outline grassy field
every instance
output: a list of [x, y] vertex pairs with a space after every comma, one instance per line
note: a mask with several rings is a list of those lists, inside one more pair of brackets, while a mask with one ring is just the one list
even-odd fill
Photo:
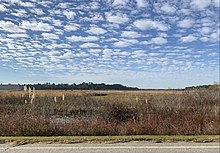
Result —
[[142, 135], [215, 135], [220, 134], [219, 127], [219, 90], [208, 90], [176, 91], [172, 90], [166, 91], [162, 90], [138, 91], [48, 91], [35, 90], [35, 92], [23, 91], [0, 91], [0, 136], [107, 136]]

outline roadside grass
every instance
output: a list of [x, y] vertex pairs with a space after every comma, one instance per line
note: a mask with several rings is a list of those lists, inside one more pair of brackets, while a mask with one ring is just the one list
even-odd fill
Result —
[[8, 143], [12, 146], [16, 146], [28, 144], [39, 143], [45, 143], [49, 144], [53, 143], [66, 144], [70, 144], [87, 142], [96, 143], [117, 143], [121, 142], [121, 143], [125, 142], [136, 141], [145, 141], [158, 143], [169, 142], [180, 142], [178, 141], [191, 142], [205, 143], [212, 142], [220, 142], [220, 136], [218, 135], [133, 135], [129, 136], [61, 136], [41, 137], [36, 137], [32, 136], [24, 137], [0, 137], [0, 144]]

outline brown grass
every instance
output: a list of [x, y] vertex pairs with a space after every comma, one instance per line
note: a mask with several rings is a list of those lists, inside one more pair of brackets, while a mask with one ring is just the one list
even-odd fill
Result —
[[[219, 108], [219, 91], [213, 90], [179, 91], [93, 91], [36, 91], [36, 97], [31, 105], [27, 94], [22, 91], [0, 91], [0, 136], [58, 136], [63, 135], [67, 136], [80, 135], [88, 136], [97, 135], [147, 135], [151, 134], [156, 135], [160, 134], [177, 135], [187, 135], [220, 134], [219, 127], [219, 117], [220, 113]], [[57, 96], [57, 102], [54, 102], [54, 96]], [[27, 105], [23, 102], [26, 98], [28, 101]], [[66, 100], [62, 101], [63, 93]]]

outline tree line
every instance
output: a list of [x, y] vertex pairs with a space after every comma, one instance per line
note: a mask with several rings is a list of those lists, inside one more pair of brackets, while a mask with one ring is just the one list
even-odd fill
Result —
[[27, 87], [33, 87], [37, 90], [139, 90], [139, 88], [135, 87], [129, 87], [119, 84], [110, 84], [100, 83], [98, 84], [90, 82], [88, 83], [84, 82], [79, 84], [72, 83], [74, 84], [63, 84], [47, 83], [39, 84], [41, 83], [35, 84], [26, 84]]
[[199, 89], [203, 90], [207, 89], [218, 90], [220, 89], [220, 85], [217, 83], [213, 83], [215, 84], [210, 85], [212, 84], [208, 85], [202, 85], [196, 86], [186, 87], [185, 90], [199, 90]]

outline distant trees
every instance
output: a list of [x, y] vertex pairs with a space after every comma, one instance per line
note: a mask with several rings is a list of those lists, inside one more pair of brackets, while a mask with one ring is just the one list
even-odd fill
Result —
[[212, 84], [214, 85], [204, 85], [196, 86], [186, 87], [185, 90], [193, 90], [202, 89], [206, 89], [219, 90], [220, 89], [220, 85], [217, 83]]
[[88, 83], [84, 82], [80, 84], [61, 84], [49, 83], [39, 84], [41, 83], [35, 84], [27, 84], [27, 86], [34, 87], [38, 90], [139, 90], [138, 88], [134, 87], [129, 87], [119, 84], [107, 84], [103, 83], [97, 84], [90, 82]]

